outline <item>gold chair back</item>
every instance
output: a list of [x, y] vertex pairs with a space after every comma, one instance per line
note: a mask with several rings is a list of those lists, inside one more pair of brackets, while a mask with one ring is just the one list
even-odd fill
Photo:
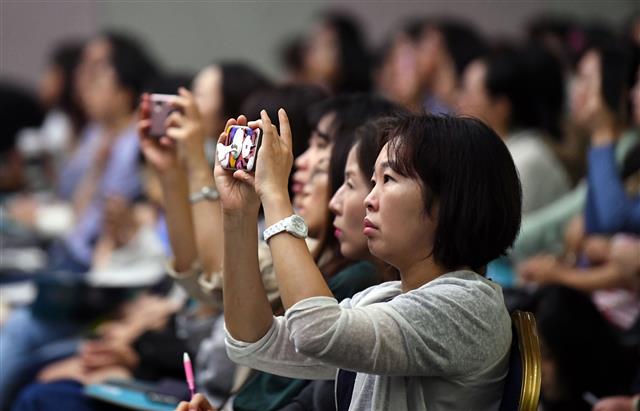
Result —
[[519, 411], [536, 411], [538, 407], [541, 383], [541, 357], [540, 344], [537, 332], [535, 317], [531, 312], [515, 311], [511, 316], [514, 325], [517, 333], [519, 347], [522, 363], [522, 386], [520, 394], [520, 404]]

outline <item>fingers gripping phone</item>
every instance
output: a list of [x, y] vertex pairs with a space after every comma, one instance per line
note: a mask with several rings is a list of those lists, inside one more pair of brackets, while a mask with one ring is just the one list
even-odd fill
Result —
[[151, 94], [150, 97], [151, 113], [150, 117], [151, 123], [151, 127], [149, 133], [150, 137], [159, 138], [165, 135], [166, 131], [165, 123], [168, 116], [174, 111], [179, 110], [171, 104], [173, 99], [177, 97], [176, 95], [164, 94]]
[[226, 136], [224, 144], [218, 144], [217, 149], [217, 156], [223, 168], [231, 170], [242, 170], [250, 172], [255, 171], [257, 155], [262, 141], [262, 131], [259, 127], [254, 129], [246, 126], [233, 125], [228, 127], [226, 131]]

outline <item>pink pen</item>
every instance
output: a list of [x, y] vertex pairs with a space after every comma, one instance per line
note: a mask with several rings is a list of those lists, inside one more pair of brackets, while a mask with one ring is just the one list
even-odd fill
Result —
[[183, 356], [183, 361], [186, 378], [187, 383], [191, 394], [191, 398], [193, 398], [195, 391], [194, 376], [191, 361], [189, 355], [185, 352]]

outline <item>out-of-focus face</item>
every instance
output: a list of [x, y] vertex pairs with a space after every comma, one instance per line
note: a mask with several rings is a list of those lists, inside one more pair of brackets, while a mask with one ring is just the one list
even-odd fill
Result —
[[329, 204], [330, 210], [335, 214], [334, 225], [334, 234], [339, 241], [341, 254], [350, 260], [359, 260], [367, 258], [369, 254], [367, 239], [363, 233], [363, 222], [365, 215], [364, 201], [370, 190], [369, 176], [365, 176], [358, 165], [357, 156], [357, 146], [351, 149], [346, 162], [344, 184], [336, 191]]
[[429, 86], [432, 82], [439, 65], [445, 54], [442, 37], [439, 31], [434, 28], [426, 28], [417, 45], [417, 65], [418, 75], [423, 85]]
[[292, 180], [293, 201], [294, 207], [298, 208], [299, 195], [307, 182], [308, 182], [312, 172], [318, 163], [325, 158], [328, 161], [333, 146], [330, 135], [331, 127], [336, 114], [330, 113], [323, 116], [318, 123], [315, 130], [312, 133], [309, 139], [309, 146], [302, 154], [295, 159], [295, 170]]
[[395, 38], [392, 45], [385, 62], [378, 76], [378, 89], [391, 100], [403, 105], [410, 104], [417, 94], [421, 93], [417, 67], [417, 50], [415, 45], [404, 33], [400, 33]]
[[[437, 222], [431, 219], [425, 210], [421, 183], [416, 180], [398, 174], [389, 167], [388, 144], [382, 149], [377, 159], [373, 178], [374, 186], [365, 199], [366, 214], [363, 233], [367, 238], [368, 248], [373, 255], [401, 270], [420, 260], [427, 259], [433, 248], [434, 238]], [[437, 211], [432, 212], [436, 215]]]
[[308, 227], [308, 235], [312, 238], [319, 238], [325, 229], [328, 223], [329, 181], [329, 172], [328, 174], [329, 158], [324, 158], [314, 168], [307, 183], [300, 194], [297, 210], [298, 214], [303, 217]]
[[561, 393], [559, 388], [559, 382], [557, 376], [557, 368], [555, 360], [549, 351], [545, 342], [541, 338], [541, 349], [542, 359], [541, 366], [542, 370], [541, 391], [547, 400], [556, 401], [561, 398]]
[[318, 84], [331, 87], [335, 82], [339, 75], [339, 64], [340, 54], [338, 40], [335, 31], [325, 24], [318, 24], [312, 31], [304, 56], [304, 65], [307, 79]]
[[39, 100], [44, 108], [53, 108], [59, 101], [62, 95], [64, 87], [64, 75], [62, 69], [55, 65], [50, 65], [45, 70], [40, 80], [39, 89]]
[[573, 121], [582, 126], [587, 126], [590, 119], [594, 113], [601, 101], [601, 72], [600, 59], [598, 53], [594, 51], [588, 51], [579, 62], [576, 73], [571, 86], [570, 101], [571, 114]]
[[115, 116], [124, 111], [129, 111], [132, 96], [119, 84], [115, 70], [110, 61], [111, 46], [106, 39], [97, 39], [90, 42], [85, 48], [76, 77], [77, 87], [80, 99], [89, 118], [98, 122], [107, 122]]
[[640, 126], [640, 67], [637, 72], [635, 84], [631, 91], [631, 95], [633, 115], [633, 120], [636, 126]]
[[211, 66], [202, 70], [196, 77], [193, 82], [193, 92], [195, 100], [203, 120], [205, 135], [209, 137], [216, 137], [221, 133], [227, 119], [222, 118], [222, 72], [218, 66]]
[[458, 107], [461, 114], [473, 116], [482, 120], [491, 126], [492, 114], [492, 100], [485, 85], [486, 81], [487, 68], [485, 63], [480, 60], [476, 60], [467, 66], [463, 74], [462, 87], [459, 94]]

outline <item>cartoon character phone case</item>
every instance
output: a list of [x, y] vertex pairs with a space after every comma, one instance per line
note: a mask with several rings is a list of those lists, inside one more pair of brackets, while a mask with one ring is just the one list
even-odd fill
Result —
[[217, 156], [223, 168], [231, 170], [243, 170], [251, 172], [255, 171], [257, 153], [261, 143], [262, 135], [262, 130], [258, 128], [255, 129], [245, 126], [234, 125], [227, 128], [225, 143], [217, 145]]

